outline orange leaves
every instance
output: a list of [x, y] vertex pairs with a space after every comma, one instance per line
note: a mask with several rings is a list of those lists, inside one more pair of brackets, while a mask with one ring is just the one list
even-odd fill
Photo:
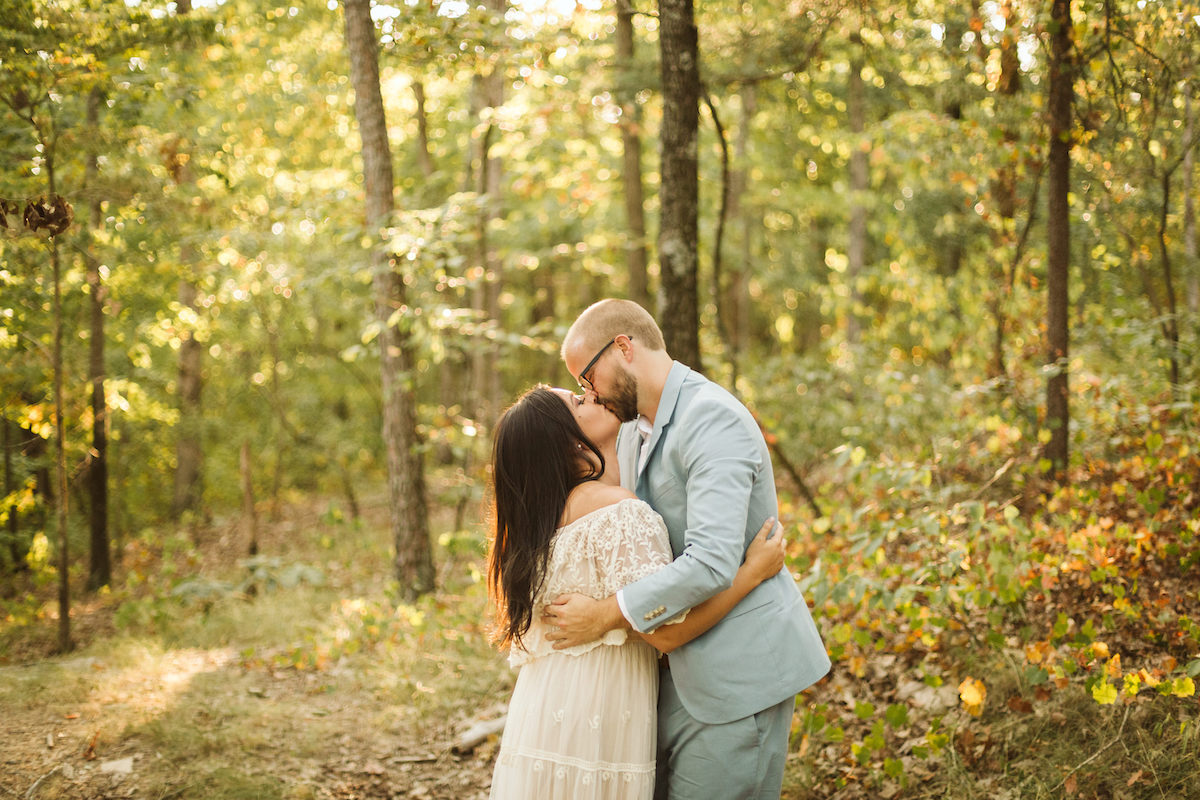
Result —
[[960, 698], [965, 711], [972, 716], [979, 717], [982, 713], [983, 707], [986, 701], [987, 689], [983, 682], [968, 676], [959, 685], [958, 689]]

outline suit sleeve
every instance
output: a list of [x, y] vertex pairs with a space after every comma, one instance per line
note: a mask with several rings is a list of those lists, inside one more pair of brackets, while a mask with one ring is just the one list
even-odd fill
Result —
[[729, 587], [745, 554], [748, 509], [753, 486], [761, 467], [759, 433], [731, 407], [716, 400], [697, 398], [671, 435], [676, 438], [672, 459], [686, 495], [686, 528], [682, 553], [667, 567], [623, 589], [623, 599], [632, 624], [645, 633]]

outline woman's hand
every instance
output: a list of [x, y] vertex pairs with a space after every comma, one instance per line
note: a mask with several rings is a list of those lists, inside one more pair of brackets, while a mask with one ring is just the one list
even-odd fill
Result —
[[[758, 583], [771, 578], [783, 568], [785, 561], [786, 541], [783, 535], [782, 527], [773, 517], [767, 519], [752, 541], [746, 553], [742, 567]], [[767, 539], [774, 530], [774, 535]]]

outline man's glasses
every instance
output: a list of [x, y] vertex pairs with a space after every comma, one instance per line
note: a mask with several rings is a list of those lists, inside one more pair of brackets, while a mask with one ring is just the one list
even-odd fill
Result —
[[594, 386], [591, 381], [587, 376], [601, 357], [616, 341], [616, 337], [614, 337], [597, 352], [580, 373], [577, 379], [579, 386], [586, 391], [595, 391]]

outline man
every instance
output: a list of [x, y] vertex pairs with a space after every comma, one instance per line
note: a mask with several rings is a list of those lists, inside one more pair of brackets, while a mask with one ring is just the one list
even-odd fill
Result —
[[[563, 360], [582, 388], [628, 424], [622, 428], [617, 455], [623, 482], [665, 519], [675, 560], [665, 568], [600, 601], [572, 595], [547, 607], [546, 620], [557, 625], [556, 648], [593, 641], [608, 630], [630, 626], [645, 633], [728, 587], [761, 521], [778, 515], [772, 467], [764, 439], [749, 411], [725, 390], [669, 357], [659, 328], [649, 313], [633, 302], [608, 299], [587, 308], [570, 328], [562, 346]], [[804, 600], [786, 570], [758, 586], [706, 634], [673, 651], [660, 672], [657, 799], [684, 800], [779, 797], [795, 696], [827, 673], [831, 664]]]

